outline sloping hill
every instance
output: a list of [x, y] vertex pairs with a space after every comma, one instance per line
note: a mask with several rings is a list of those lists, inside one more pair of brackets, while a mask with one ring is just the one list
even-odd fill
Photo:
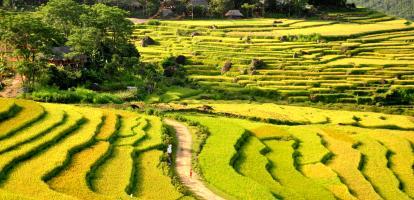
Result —
[[[162, 61], [165, 57], [183, 55], [189, 58], [186, 68], [190, 78], [203, 87], [212, 91], [220, 91], [226, 94], [246, 94], [261, 97], [266, 96], [275, 100], [285, 100], [291, 102], [309, 101], [331, 103], [386, 104], [402, 104], [413, 101], [399, 97], [399, 91], [414, 90], [414, 62], [413, 58], [414, 26], [409, 24], [406, 20], [363, 9], [354, 12], [334, 13], [325, 16], [326, 20], [284, 19], [207, 20], [197, 20], [161, 21], [161, 25], [138, 25], [135, 34], [138, 39], [148, 36], [154, 39], [158, 44], [139, 48], [144, 62]], [[224, 68], [226, 61], [232, 62], [230, 67]], [[201, 98], [214, 98], [214, 94], [210, 97], [206, 94]], [[264, 65], [257, 64], [257, 60], [263, 61]], [[226, 95], [231, 98], [237, 95]]]
[[358, 4], [356, 5], [367, 7], [376, 10], [382, 11], [389, 14], [401, 17], [410, 19], [414, 19], [414, 2], [411, 0], [349, 0], [349, 2], [352, 2]]

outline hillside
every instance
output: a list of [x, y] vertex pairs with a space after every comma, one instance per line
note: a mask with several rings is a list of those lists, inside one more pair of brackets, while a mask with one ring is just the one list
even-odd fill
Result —
[[351, 2], [355, 3], [359, 6], [362, 6], [376, 10], [382, 11], [388, 14], [397, 16], [409, 19], [414, 19], [414, 2], [411, 0], [349, 0], [349, 2]]
[[268, 97], [272, 99], [293, 102], [357, 103], [362, 104], [405, 104], [412, 101], [412, 96], [401, 96], [402, 91], [412, 91], [414, 87], [414, 61], [412, 57], [414, 38], [414, 26], [407, 24], [405, 20], [392, 17], [376, 12], [361, 9], [357, 12], [333, 13], [326, 16], [326, 20], [284, 19], [208, 20], [182, 21], [161, 21], [161, 25], [152, 25], [146, 24], [138, 25], [134, 33], [138, 39], [149, 36], [157, 43], [143, 48], [137, 41], [143, 62], [160, 61], [171, 55], [175, 56], [183, 55], [190, 59], [185, 67], [190, 78], [206, 89], [212, 91], [212, 96], [203, 95], [203, 98], [220, 98], [220, 92], [214, 97], [214, 91], [222, 91], [228, 93], [227, 97], [242, 98], [243, 94], [258, 97]]

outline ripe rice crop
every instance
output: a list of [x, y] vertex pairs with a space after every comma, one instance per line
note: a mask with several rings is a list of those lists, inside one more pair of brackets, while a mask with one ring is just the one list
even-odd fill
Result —
[[314, 181], [303, 176], [300, 172], [295, 169], [294, 164], [294, 150], [293, 146], [295, 142], [291, 140], [292, 141], [281, 141], [271, 140], [264, 143], [271, 149], [267, 156], [272, 163], [274, 167], [270, 169], [272, 175], [276, 177], [280, 181], [282, 185], [291, 188], [295, 190], [303, 196], [312, 199], [334, 199], [336, 198], [321, 185]]
[[22, 100], [15, 100], [16, 105], [22, 108], [22, 111], [18, 112], [13, 118], [7, 120], [0, 123], [0, 140], [2, 140], [8, 137], [13, 134], [20, 129], [25, 127], [27, 125], [36, 121], [41, 118], [44, 114], [44, 108], [39, 104], [34, 103], [30, 101]]
[[263, 188], [260, 184], [237, 173], [231, 166], [234, 160], [236, 153], [235, 147], [239, 146], [239, 140], [244, 137], [245, 130], [223, 118], [219, 120], [215, 118], [186, 116], [186, 118], [192, 121], [196, 121], [209, 128], [211, 134], [198, 158], [199, 160], [202, 173], [207, 183], [233, 197], [239, 199], [273, 199], [273, 196], [269, 190]]

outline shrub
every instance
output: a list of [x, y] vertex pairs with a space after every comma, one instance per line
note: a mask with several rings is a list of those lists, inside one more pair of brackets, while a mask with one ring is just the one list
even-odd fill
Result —
[[147, 23], [148, 25], [152, 25], [155, 26], [161, 25], [161, 22], [158, 20], [156, 20], [152, 19], [153, 20], [149, 20]]
[[370, 97], [357, 97], [356, 100], [358, 104], [371, 104], [373, 103], [373, 99]]
[[354, 115], [352, 119], [356, 122], [358, 123], [359, 122], [363, 120], [359, 117], [355, 116]]
[[376, 97], [376, 101], [381, 103], [385, 105], [390, 105], [405, 104], [412, 104], [414, 101], [414, 88], [412, 87], [394, 87], [384, 94], [378, 95]]
[[31, 97], [33, 100], [45, 102], [68, 103], [94, 103], [98, 104], [113, 103], [118, 103], [116, 104], [122, 103], [122, 100], [118, 97], [114, 95], [107, 93], [98, 93], [91, 90], [81, 88], [77, 88], [74, 90], [59, 90], [54, 88], [44, 89], [31, 93]]

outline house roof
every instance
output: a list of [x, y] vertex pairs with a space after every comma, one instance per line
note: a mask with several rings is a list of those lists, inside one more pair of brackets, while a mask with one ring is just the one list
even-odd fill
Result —
[[244, 17], [244, 15], [239, 11], [241, 10], [229, 10], [225, 15], [225, 16], [230, 17]]

